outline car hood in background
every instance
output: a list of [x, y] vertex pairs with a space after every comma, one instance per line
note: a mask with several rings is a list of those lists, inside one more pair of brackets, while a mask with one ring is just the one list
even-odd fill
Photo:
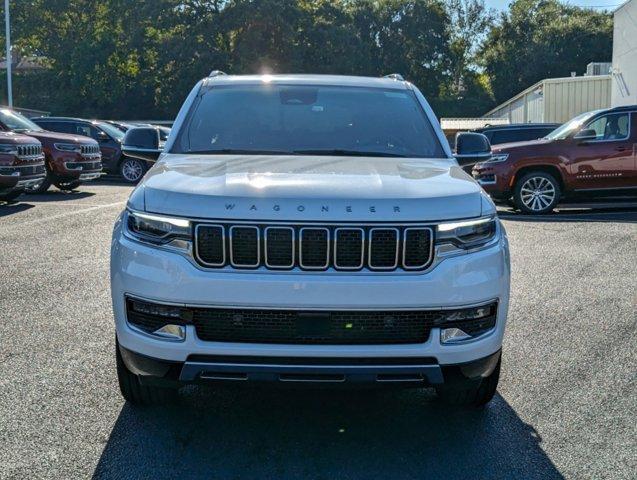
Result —
[[493, 153], [506, 153], [515, 150], [534, 148], [552, 144], [553, 142], [552, 140], [544, 139], [537, 139], [539, 140], [534, 140], [519, 142], [507, 143], [495, 145], [492, 148]]
[[86, 136], [70, 134], [48, 131], [29, 131], [24, 134], [38, 139], [43, 142], [47, 141], [50, 142], [67, 142], [83, 144], [97, 144], [96, 140]]
[[427, 221], [475, 217], [481, 214], [484, 195], [479, 185], [451, 160], [362, 157], [241, 155], [167, 155], [148, 172], [131, 199], [143, 197], [143, 208], [149, 212], [201, 218], [302, 221]]

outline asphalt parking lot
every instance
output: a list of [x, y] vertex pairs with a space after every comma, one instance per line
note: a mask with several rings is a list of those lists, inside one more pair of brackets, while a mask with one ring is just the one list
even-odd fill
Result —
[[0, 478], [133, 478], [386, 479], [479, 478], [483, 479], [634, 478], [637, 472], [637, 347], [637, 211], [565, 211], [542, 219], [503, 214], [511, 243], [513, 269], [511, 309], [505, 342], [503, 370], [498, 397], [483, 411], [442, 408], [428, 391], [383, 391], [265, 390], [189, 388], [176, 407], [135, 409], [124, 403], [118, 392], [114, 361], [114, 339], [109, 288], [109, 246], [112, 223], [124, 205], [131, 187], [104, 180], [69, 194], [54, 190], [43, 196], [23, 196], [18, 204], [0, 206]]

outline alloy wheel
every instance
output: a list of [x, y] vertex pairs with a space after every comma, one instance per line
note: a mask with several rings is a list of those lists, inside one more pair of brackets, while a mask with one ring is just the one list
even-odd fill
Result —
[[135, 160], [126, 160], [123, 164], [121, 169], [121, 173], [125, 180], [132, 183], [139, 181], [143, 174], [143, 167], [139, 161]]
[[552, 182], [546, 178], [541, 176], [531, 177], [525, 181], [520, 190], [520, 197], [524, 205], [529, 209], [536, 212], [539, 212], [544, 210], [554, 203], [556, 196], [556, 190]]

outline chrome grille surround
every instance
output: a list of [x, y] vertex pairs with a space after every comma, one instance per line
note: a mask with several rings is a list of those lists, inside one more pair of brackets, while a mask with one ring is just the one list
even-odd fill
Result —
[[80, 155], [85, 158], [90, 159], [94, 159], [100, 157], [101, 159], [101, 150], [99, 145], [87, 144], [80, 144]]
[[17, 157], [23, 160], [34, 159], [42, 156], [42, 148], [40, 144], [28, 144], [24, 145], [17, 145]]
[[[432, 266], [434, 259], [434, 229], [432, 225], [409, 224], [405, 225], [359, 224], [337, 224], [268, 222], [264, 224], [258, 222], [234, 221], [211, 223], [201, 221], [195, 224], [194, 232], [193, 253], [194, 260], [204, 268], [225, 269], [265, 269], [283, 271], [300, 270], [304, 271], [367, 272], [390, 272], [394, 270], [416, 273], [427, 269]], [[339, 239], [349, 232], [360, 233], [362, 243], [360, 263], [354, 266], [353, 262], [345, 262], [341, 256], [341, 264], [338, 263]], [[254, 242], [254, 234], [252, 234], [252, 256], [257, 258], [259, 262], [244, 262], [237, 258], [233, 248], [233, 241], [238, 228], [254, 230], [258, 241]], [[389, 232], [394, 249], [385, 254], [385, 258], [390, 257], [391, 263], [378, 261], [372, 254], [372, 240], [383, 234], [383, 230]], [[306, 255], [303, 254], [303, 243], [313, 231], [321, 233], [328, 245], [316, 246], [321, 258], [319, 260], [308, 258], [307, 250], [310, 244], [306, 243]], [[410, 243], [424, 249], [418, 250], [417, 255], [408, 255], [404, 248], [406, 244], [407, 232], [420, 232], [425, 235], [423, 241]], [[286, 255], [280, 250], [285, 243], [290, 244], [290, 239], [277, 239], [278, 247], [268, 246], [268, 237], [274, 239], [274, 233], [288, 230], [292, 239], [291, 246], [292, 251]], [[426, 260], [421, 265], [408, 264], [405, 259], [422, 258]], [[216, 236], [215, 250], [211, 251], [210, 236]], [[287, 258], [293, 258], [291, 264], [287, 263]], [[284, 265], [281, 258], [286, 258]], [[220, 245], [218, 236], [222, 237]], [[325, 254], [325, 261], [321, 260]], [[385, 241], [385, 247], [389, 244]]]
[[[229, 228], [230, 246], [230, 262], [232, 266], [240, 268], [255, 268], [260, 265], [261, 253], [261, 240], [260, 231], [257, 226], [243, 225], [234, 225]], [[250, 241], [249, 239], [241, 238], [242, 233], [234, 233], [243, 231], [245, 234], [247, 230], [252, 230], [256, 232], [256, 240], [255, 238], [256, 250], [255, 254], [256, 262], [252, 263], [235, 261], [235, 250], [239, 250], [243, 246], [240, 246], [239, 242], [245, 243]]]

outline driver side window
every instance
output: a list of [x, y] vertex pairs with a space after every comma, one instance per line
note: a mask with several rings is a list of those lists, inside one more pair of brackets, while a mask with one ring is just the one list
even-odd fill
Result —
[[620, 140], [627, 139], [629, 135], [629, 113], [618, 113], [616, 114], [610, 114], [599, 117], [594, 120], [587, 125], [585, 129], [590, 129], [595, 131], [597, 140]]

